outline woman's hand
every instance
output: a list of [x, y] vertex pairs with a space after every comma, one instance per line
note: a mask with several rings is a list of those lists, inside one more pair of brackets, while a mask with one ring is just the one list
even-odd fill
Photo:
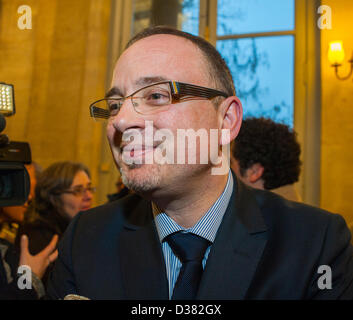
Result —
[[54, 235], [51, 241], [46, 248], [45, 248], [40, 252], [36, 255], [31, 255], [28, 249], [28, 238], [25, 234], [21, 238], [21, 250], [20, 257], [19, 266], [26, 265], [30, 267], [32, 272], [36, 274], [41, 280], [49, 264], [55, 261], [58, 255], [58, 251], [56, 249], [56, 245], [58, 241], [58, 235]]

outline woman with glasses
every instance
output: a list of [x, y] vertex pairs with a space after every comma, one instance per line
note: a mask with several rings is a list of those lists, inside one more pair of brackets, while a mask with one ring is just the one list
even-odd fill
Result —
[[[29, 250], [32, 255], [35, 255], [48, 245], [53, 236], [57, 234], [60, 239], [73, 217], [79, 212], [91, 208], [93, 196], [95, 189], [91, 184], [90, 173], [87, 167], [81, 163], [66, 161], [64, 162], [58, 162], [53, 164], [43, 171], [38, 180], [35, 190], [35, 197], [29, 208], [25, 215], [24, 223], [20, 227], [17, 235], [15, 244], [19, 248], [21, 235], [26, 234], [29, 239]], [[45, 285], [48, 274], [51, 268], [48, 269], [43, 279]]]

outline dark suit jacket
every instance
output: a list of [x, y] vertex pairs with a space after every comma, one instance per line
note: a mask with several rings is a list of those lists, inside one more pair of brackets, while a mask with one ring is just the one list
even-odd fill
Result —
[[[205, 300], [210, 299], [351, 299], [353, 295], [353, 250], [350, 244], [350, 233], [342, 217], [305, 205], [288, 201], [270, 192], [252, 189], [235, 180], [234, 189], [231, 199], [210, 252], [200, 286], [197, 298]], [[50, 278], [48, 290], [49, 297], [56, 299], [71, 293], [94, 299], [168, 299], [168, 288], [165, 264], [161, 247], [154, 222], [150, 203], [136, 195], [131, 195], [121, 200], [99, 207], [78, 215], [70, 225], [59, 246], [59, 257]], [[317, 272], [320, 265], [329, 265], [332, 271], [332, 289], [319, 289], [318, 279], [327, 273], [321, 274]]]

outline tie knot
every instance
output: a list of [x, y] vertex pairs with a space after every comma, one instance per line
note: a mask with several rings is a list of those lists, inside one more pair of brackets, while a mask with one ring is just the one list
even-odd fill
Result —
[[183, 263], [191, 261], [202, 261], [204, 255], [207, 248], [210, 244], [210, 241], [194, 234], [188, 233], [176, 232], [176, 233], [169, 235], [166, 240], [170, 246], [174, 253], [180, 260]]

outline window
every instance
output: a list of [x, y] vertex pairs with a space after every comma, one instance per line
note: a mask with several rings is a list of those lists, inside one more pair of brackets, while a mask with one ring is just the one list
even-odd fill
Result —
[[133, 27], [132, 34], [135, 34], [147, 27], [154, 25], [169, 25], [190, 33], [196, 35], [199, 33], [199, 0], [135, 0], [133, 6]]
[[238, 39], [220, 40], [217, 41], [217, 48], [230, 67], [235, 85], [237, 95], [240, 99], [243, 105], [244, 113], [244, 118], [251, 116], [256, 117], [263, 116], [293, 126], [293, 111], [294, 77], [294, 45], [293, 36], [275, 36], [273, 37], [258, 37]]
[[227, 63], [231, 70], [238, 96], [243, 104], [245, 118], [251, 116], [257, 117], [262, 116], [271, 118], [276, 121], [286, 123], [292, 127], [294, 116], [294, 38], [293, 34], [294, 28], [294, 0], [272, 0], [268, 1], [254, 0], [217, 0], [217, 48]]

